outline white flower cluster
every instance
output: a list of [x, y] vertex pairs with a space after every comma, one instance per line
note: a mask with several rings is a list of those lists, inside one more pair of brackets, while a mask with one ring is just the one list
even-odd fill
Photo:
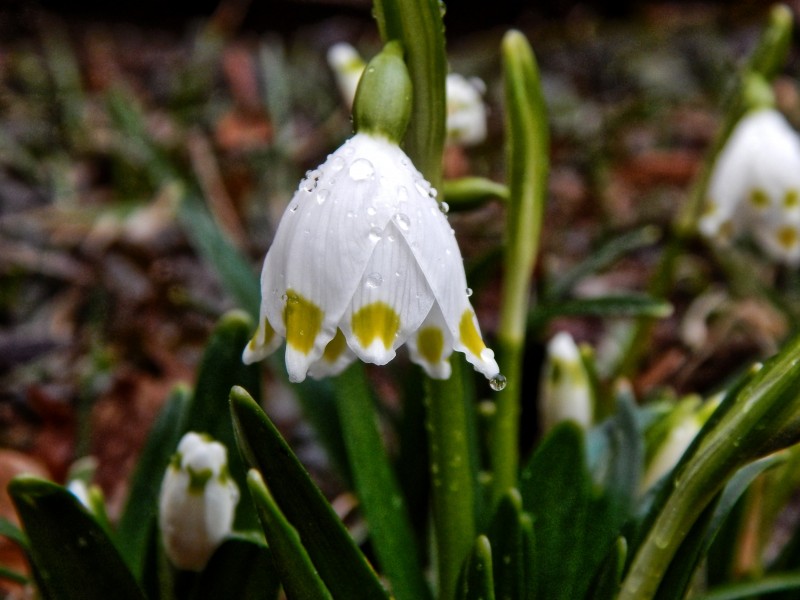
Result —
[[709, 186], [707, 209], [699, 223], [699, 232], [720, 243], [725, 244], [742, 235], [750, 235], [766, 254], [774, 260], [792, 266], [800, 265], [800, 138], [780, 113], [773, 109], [760, 109], [744, 116], [737, 125], [715, 163]]

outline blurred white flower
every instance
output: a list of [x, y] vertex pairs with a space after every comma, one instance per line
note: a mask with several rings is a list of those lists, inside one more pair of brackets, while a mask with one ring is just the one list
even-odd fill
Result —
[[482, 80], [475, 78], [468, 79], [459, 74], [451, 73], [446, 77], [447, 129], [447, 142], [451, 144], [470, 146], [480, 144], [486, 139], [487, 131], [487, 122], [486, 107], [483, 101], [483, 95], [485, 91], [485, 85]]
[[[476, 77], [468, 79], [459, 74], [451, 73], [446, 77], [446, 119], [447, 143], [457, 145], [469, 146], [479, 144], [485, 140], [487, 132], [486, 107], [483, 101], [485, 90], [484, 82]], [[348, 108], [352, 107], [359, 81], [366, 65], [356, 49], [346, 42], [340, 42], [330, 47], [327, 56], [328, 63], [334, 74], [342, 99]]]
[[463, 262], [452, 228], [436, 200], [436, 192], [419, 173], [398, 145], [379, 135], [358, 133], [328, 157], [320, 167], [309, 172], [290, 201], [265, 260], [261, 280], [262, 298], [260, 323], [255, 335], [244, 351], [243, 360], [248, 364], [266, 357], [286, 339], [286, 365], [291, 381], [337, 374], [357, 358], [380, 366], [394, 358], [396, 349], [408, 341], [411, 358], [433, 378], [448, 378], [450, 374], [449, 354], [458, 349], [486, 378], [495, 378], [499, 370], [492, 351], [485, 346], [470, 302]]
[[545, 433], [562, 421], [571, 420], [587, 430], [591, 425], [593, 420], [593, 400], [588, 376], [578, 348], [571, 335], [565, 332], [560, 332], [553, 337], [548, 344], [546, 361], [540, 391], [540, 416], [542, 429]]
[[217, 547], [231, 531], [236, 507], [239, 499], [239, 490], [228, 471], [226, 448], [221, 444], [195, 432], [189, 432], [183, 436], [162, 481], [159, 503], [159, 523], [166, 553], [173, 564], [180, 569], [196, 571], [202, 570]]
[[714, 165], [709, 185], [707, 208], [699, 223], [699, 230], [706, 236], [724, 244], [741, 235], [749, 234], [771, 259], [793, 266], [800, 264], [800, 138], [780, 113], [773, 109], [760, 109], [745, 115], [736, 126]]

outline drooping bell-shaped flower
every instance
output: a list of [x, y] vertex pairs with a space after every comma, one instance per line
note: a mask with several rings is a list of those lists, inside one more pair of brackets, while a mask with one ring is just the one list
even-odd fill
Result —
[[352, 107], [359, 81], [366, 66], [365, 61], [353, 46], [345, 42], [339, 42], [330, 47], [327, 53], [327, 61], [333, 72], [342, 98], [348, 109]]
[[565, 332], [560, 332], [553, 337], [548, 344], [546, 361], [540, 391], [540, 414], [542, 431], [546, 432], [562, 421], [571, 420], [587, 430], [591, 425], [593, 418], [593, 401], [588, 374], [581, 358], [580, 352], [571, 335]]
[[710, 179], [706, 211], [699, 223], [699, 230], [706, 236], [724, 244], [742, 235], [750, 235], [767, 255], [774, 260], [790, 265], [800, 264], [800, 138], [781, 114], [772, 108], [762, 108], [749, 113], [740, 120], [717, 159]]
[[196, 571], [202, 570], [217, 547], [231, 531], [236, 507], [239, 499], [239, 490], [228, 471], [226, 447], [221, 444], [195, 432], [189, 432], [183, 436], [162, 481], [159, 502], [159, 523], [166, 553], [173, 564], [180, 569]]
[[411, 85], [398, 42], [391, 42], [369, 63], [358, 89], [353, 117], [357, 133], [303, 180], [287, 208], [265, 260], [261, 279], [262, 299], [260, 322], [255, 335], [244, 351], [243, 359], [247, 364], [264, 358], [286, 340], [286, 364], [291, 381], [337, 374], [357, 358], [380, 366], [392, 360], [399, 346], [408, 343], [411, 358], [433, 378], [447, 378], [450, 374], [449, 356], [454, 349], [463, 352], [476, 369], [490, 379], [500, 372], [492, 351], [485, 346], [470, 302], [462, 258], [452, 228], [437, 202], [436, 193], [399, 146], [410, 115]]

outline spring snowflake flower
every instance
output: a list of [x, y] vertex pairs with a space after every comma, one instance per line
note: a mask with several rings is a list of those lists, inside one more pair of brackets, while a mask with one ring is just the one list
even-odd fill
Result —
[[565, 332], [560, 332], [551, 339], [547, 348], [547, 356], [541, 388], [540, 399], [540, 413], [543, 431], [547, 432], [561, 422], [569, 419], [587, 430], [591, 425], [593, 418], [593, 401], [587, 372], [580, 356], [580, 352], [571, 335]]
[[227, 466], [227, 450], [223, 445], [195, 432], [188, 432], [181, 440], [163, 479], [159, 499], [159, 523], [166, 552], [172, 563], [180, 569], [196, 571], [202, 570], [217, 547], [231, 531], [239, 494], [238, 488], [230, 476]]
[[710, 182], [707, 209], [699, 223], [699, 229], [702, 234], [724, 244], [741, 235], [750, 234], [765, 253], [775, 260], [793, 266], [800, 264], [800, 138], [780, 113], [773, 109], [761, 109], [748, 114], [740, 120], [715, 163]]
[[261, 281], [262, 301], [259, 327], [244, 351], [243, 360], [248, 364], [266, 357], [286, 339], [286, 365], [291, 381], [338, 374], [357, 358], [381, 366], [394, 358], [397, 348], [407, 343], [411, 358], [433, 378], [450, 377], [449, 355], [455, 350], [462, 352], [478, 371], [491, 379], [500, 374], [493, 352], [484, 344], [470, 301], [462, 259], [452, 228], [436, 199], [436, 192], [417, 170], [398, 144], [410, 118], [410, 82], [398, 43], [392, 41], [370, 64], [360, 82], [353, 115], [357, 133], [304, 178], [286, 209], [264, 263]]

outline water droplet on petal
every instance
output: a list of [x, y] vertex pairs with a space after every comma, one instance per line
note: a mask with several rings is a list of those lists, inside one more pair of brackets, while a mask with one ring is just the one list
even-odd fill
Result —
[[428, 196], [433, 199], [436, 199], [438, 193], [436, 188], [431, 186], [428, 190]]
[[393, 219], [399, 228], [404, 231], [408, 231], [411, 225], [411, 220], [406, 214], [402, 213], [398, 213], [393, 216]]
[[366, 211], [369, 216], [374, 216], [376, 213], [377, 212], [374, 206], [369, 206]]
[[450, 208], [448, 203], [444, 201], [443, 201], [439, 204], [439, 208], [442, 213], [446, 215], [449, 213]]
[[381, 274], [376, 272], [373, 272], [368, 275], [365, 280], [365, 285], [370, 288], [375, 288], [380, 287], [383, 281]]
[[370, 177], [374, 174], [374, 168], [372, 164], [369, 160], [363, 158], [359, 158], [352, 163], [349, 169], [349, 176], [355, 181], [359, 181], [364, 180]]
[[287, 294], [283, 294], [281, 297], [281, 299], [284, 303], [285, 302], [288, 300], [288, 296]]
[[397, 190], [397, 199], [398, 203], [408, 202], [408, 191], [405, 186], [399, 186]]
[[337, 156], [331, 160], [330, 167], [333, 172], [338, 172], [343, 168], [345, 163], [344, 159], [340, 156]]
[[297, 211], [299, 207], [299, 205], [298, 203], [294, 203], [289, 207], [289, 211], [293, 213]]
[[322, 188], [317, 193], [316, 198], [316, 202], [320, 205], [324, 203], [327, 198], [329, 194], [329, 190]]
[[506, 387], [507, 383], [507, 378], [499, 373], [493, 377], [489, 380], [489, 384], [492, 390], [497, 391], [501, 391]]
[[352, 211], [348, 211], [346, 214], [347, 218], [354, 218], [358, 215], [356, 213]]
[[372, 227], [369, 233], [369, 237], [370, 241], [377, 243], [381, 239], [382, 235], [382, 230], [377, 227]]
[[470, 287], [466, 288], [466, 295], [467, 297], [471, 297], [473, 295], [473, 291]]

